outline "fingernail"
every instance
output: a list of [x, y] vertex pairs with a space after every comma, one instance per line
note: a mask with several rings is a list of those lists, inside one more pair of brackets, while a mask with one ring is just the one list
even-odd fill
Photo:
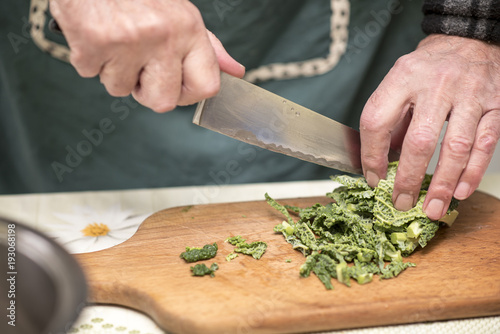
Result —
[[375, 173], [371, 171], [367, 171], [365, 177], [367, 182], [371, 187], [375, 187], [377, 186], [379, 181], [379, 177]]
[[401, 193], [403, 194], [399, 194], [395, 201], [394, 205], [396, 209], [402, 211], [406, 211], [410, 210], [413, 207], [414, 199], [410, 194]]
[[469, 195], [471, 188], [471, 186], [466, 182], [460, 182], [455, 190], [454, 197], [460, 200], [466, 199]]
[[426, 215], [431, 219], [434, 220], [440, 219], [444, 215], [443, 210], [444, 212], [444, 203], [442, 200], [438, 199], [432, 199], [428, 204], [425, 210]]

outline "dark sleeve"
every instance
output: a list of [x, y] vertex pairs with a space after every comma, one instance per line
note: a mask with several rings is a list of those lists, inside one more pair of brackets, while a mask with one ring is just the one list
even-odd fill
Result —
[[422, 27], [425, 33], [430, 34], [436, 33], [460, 36], [483, 40], [490, 42], [500, 42], [500, 0], [424, 0], [423, 8], [424, 16]]

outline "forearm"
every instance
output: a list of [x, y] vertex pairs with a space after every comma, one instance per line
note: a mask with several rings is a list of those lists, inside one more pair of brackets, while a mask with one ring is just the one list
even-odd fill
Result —
[[425, 0], [423, 5], [424, 19], [422, 25], [424, 32], [428, 34], [437, 33], [472, 38], [489, 42], [500, 43], [500, 0], [480, 0], [476, 1], [466, 0]]

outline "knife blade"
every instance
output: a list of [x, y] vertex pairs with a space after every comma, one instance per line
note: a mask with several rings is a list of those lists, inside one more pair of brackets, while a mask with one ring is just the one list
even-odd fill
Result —
[[359, 132], [351, 128], [239, 78], [221, 72], [221, 86], [217, 95], [199, 102], [193, 118], [193, 123], [236, 139], [266, 149], [324, 166], [355, 174], [362, 174], [360, 154], [360, 136]]

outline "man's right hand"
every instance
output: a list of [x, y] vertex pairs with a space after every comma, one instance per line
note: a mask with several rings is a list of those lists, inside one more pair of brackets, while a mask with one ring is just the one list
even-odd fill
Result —
[[246, 70], [226, 52], [218, 39], [206, 29], [199, 11], [190, 1], [181, 0], [50, 0], [51, 13], [63, 31], [71, 51], [70, 62], [82, 77], [93, 77], [98, 75], [109, 93], [114, 96], [125, 96], [132, 94], [138, 102], [158, 112], [165, 112], [173, 109], [178, 105], [189, 105], [216, 94], [220, 86], [220, 70], [241, 78]]

